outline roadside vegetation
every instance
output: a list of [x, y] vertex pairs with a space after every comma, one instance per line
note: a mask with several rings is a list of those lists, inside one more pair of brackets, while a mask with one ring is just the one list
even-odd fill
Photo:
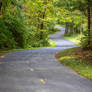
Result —
[[31, 0], [33, 1], [27, 0], [0, 0], [0, 49], [9, 48], [7, 49], [11, 49], [24, 48], [22, 49], [31, 48], [29, 49], [33, 48], [42, 47], [47, 47], [51, 45], [48, 36], [53, 33], [55, 32], [54, 27], [55, 23], [56, 25], [55, 14], [54, 6], [52, 2], [52, 1], [45, 0], [47, 1], [41, 0]]
[[91, 29], [92, 29], [91, 24], [92, 26], [91, 22], [92, 18], [91, 17], [92, 9], [91, 4], [92, 6], [92, 1], [88, 0], [48, 0], [0, 0], [0, 49], [9, 48], [9, 49], [26, 48], [46, 47], [47, 47], [50, 45], [49, 40], [49, 35], [54, 33], [57, 29], [54, 29], [54, 26], [57, 25], [63, 25], [65, 28], [65, 34], [63, 35], [67, 35], [70, 34], [71, 36], [74, 35], [82, 33], [84, 35], [81, 40], [81, 46], [84, 48], [88, 49], [92, 49], [92, 39], [91, 34], [92, 36]]
[[11, 50], [0, 50], [0, 58], [4, 58], [4, 56], [3, 55], [7, 53], [11, 52]]
[[[91, 4], [92, 6], [92, 1], [90, 0], [62, 0], [62, 3], [61, 0], [57, 0], [57, 2], [55, 4], [56, 8], [57, 6], [58, 12], [57, 14], [58, 18], [58, 24], [66, 26], [65, 27], [65, 31], [64, 36], [65, 38], [70, 40], [76, 43], [76, 41], [77, 41], [79, 45], [79, 43], [77, 39], [80, 39], [81, 42], [80, 43], [81, 47], [87, 49], [87, 50], [91, 50], [92, 48], [92, 34], [91, 29], [92, 31], [92, 27], [91, 24], [92, 26], [91, 20], [92, 22], [92, 8]], [[80, 34], [83, 35], [81, 39], [79, 35], [80, 35]], [[62, 15], [61, 13], [62, 11]], [[75, 35], [75, 39], [74, 37]]]
[[[56, 55], [56, 58], [63, 64], [71, 68], [81, 75], [82, 75], [92, 80], [92, 31], [91, 33], [92, 29], [92, 22], [91, 24], [92, 18], [92, 1], [90, 0], [62, 0], [62, 2], [59, 0], [58, 1], [56, 4], [56, 5], [60, 11], [58, 13], [58, 18], [59, 16], [60, 20], [58, 20], [58, 23], [62, 25], [65, 25], [65, 32], [63, 36], [63, 38], [71, 41], [74, 42], [75, 45], [80, 46], [79, 48], [74, 48], [66, 50], [62, 52], [62, 51]], [[60, 17], [61, 12], [63, 12], [63, 13]]]
[[83, 76], [88, 78], [88, 79], [92, 80], [92, 51], [86, 51], [82, 49], [79, 47], [75, 48], [74, 48], [59, 52], [56, 56], [56, 57], [60, 62], [66, 66], [70, 67], [71, 68], [79, 74]]
[[49, 42], [50, 46], [48, 47], [56, 47], [56, 42], [50, 39], [49, 38]]
[[80, 46], [81, 44], [81, 40], [83, 36], [82, 34], [74, 34], [72, 35], [63, 35], [62, 37], [67, 40], [72, 41], [76, 46]]

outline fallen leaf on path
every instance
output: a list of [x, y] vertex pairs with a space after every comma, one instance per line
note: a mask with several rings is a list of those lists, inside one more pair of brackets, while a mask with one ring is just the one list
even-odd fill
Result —
[[5, 64], [2, 62], [0, 62], [0, 64]]
[[49, 78], [45, 78], [45, 81], [49, 80], [47, 79]]
[[0, 56], [0, 58], [4, 58], [4, 56]]
[[30, 72], [34, 72], [34, 69], [32, 68], [30, 68]]
[[40, 79], [40, 82], [44, 84], [45, 84], [45, 80], [44, 79]]

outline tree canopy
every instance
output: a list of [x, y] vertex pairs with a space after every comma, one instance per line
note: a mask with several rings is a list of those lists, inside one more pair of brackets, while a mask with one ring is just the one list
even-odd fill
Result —
[[65, 34], [71, 33], [70, 34], [76, 33], [80, 33], [80, 32], [84, 33], [84, 37], [82, 41], [83, 45], [86, 43], [89, 43], [84, 46], [85, 47], [90, 48], [92, 47], [91, 44], [92, 44], [91, 39], [92, 41], [91, 34], [92, 34], [91, 31], [92, 27], [90, 26], [92, 25], [91, 23], [92, 17], [91, 19], [92, 13], [92, 9], [91, 4], [92, 6], [92, 0], [0, 0], [0, 48], [15, 48], [20, 47], [24, 48], [28, 47], [33, 47], [48, 46], [49, 44], [48, 40], [48, 36], [55, 31], [53, 27], [57, 24], [65, 25]]

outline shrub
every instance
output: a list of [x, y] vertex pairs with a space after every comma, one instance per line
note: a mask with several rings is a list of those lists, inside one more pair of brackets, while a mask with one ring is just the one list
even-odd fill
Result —
[[0, 19], [0, 48], [15, 48], [17, 43], [15, 42], [12, 32], [9, 31], [7, 27], [3, 21], [3, 19]]
[[89, 49], [89, 46], [91, 50], [92, 48], [92, 35], [91, 37], [92, 33], [90, 33], [90, 47], [88, 43], [89, 39], [88, 31], [85, 31], [84, 33], [84, 37], [82, 37], [81, 42], [81, 44], [82, 48], [87, 49]]
[[88, 37], [83, 37], [81, 40], [81, 47], [84, 49], [89, 49], [89, 47], [90, 47], [91, 50], [92, 48], [92, 38], [90, 38], [90, 46], [89, 45], [88, 42]]

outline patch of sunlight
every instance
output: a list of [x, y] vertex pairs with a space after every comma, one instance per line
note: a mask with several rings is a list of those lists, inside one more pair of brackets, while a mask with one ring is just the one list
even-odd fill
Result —
[[75, 45], [80, 45], [81, 41], [81, 39], [83, 36], [83, 34], [81, 34], [75, 35], [75, 34], [71, 36], [66, 36], [62, 37], [64, 38], [71, 41], [75, 43]]
[[69, 40], [75, 43], [76, 44], [80, 43], [80, 38], [81, 40], [80, 36], [81, 35], [69, 38]]
[[87, 77], [92, 77], [92, 74], [90, 73], [85, 73], [84, 76]]
[[72, 59], [77, 57], [74, 56], [62, 56], [64, 57], [60, 57], [59, 60], [62, 61], [66, 59]]
[[51, 47], [56, 47], [56, 42], [53, 40], [49, 39], [49, 41], [48, 41]]

